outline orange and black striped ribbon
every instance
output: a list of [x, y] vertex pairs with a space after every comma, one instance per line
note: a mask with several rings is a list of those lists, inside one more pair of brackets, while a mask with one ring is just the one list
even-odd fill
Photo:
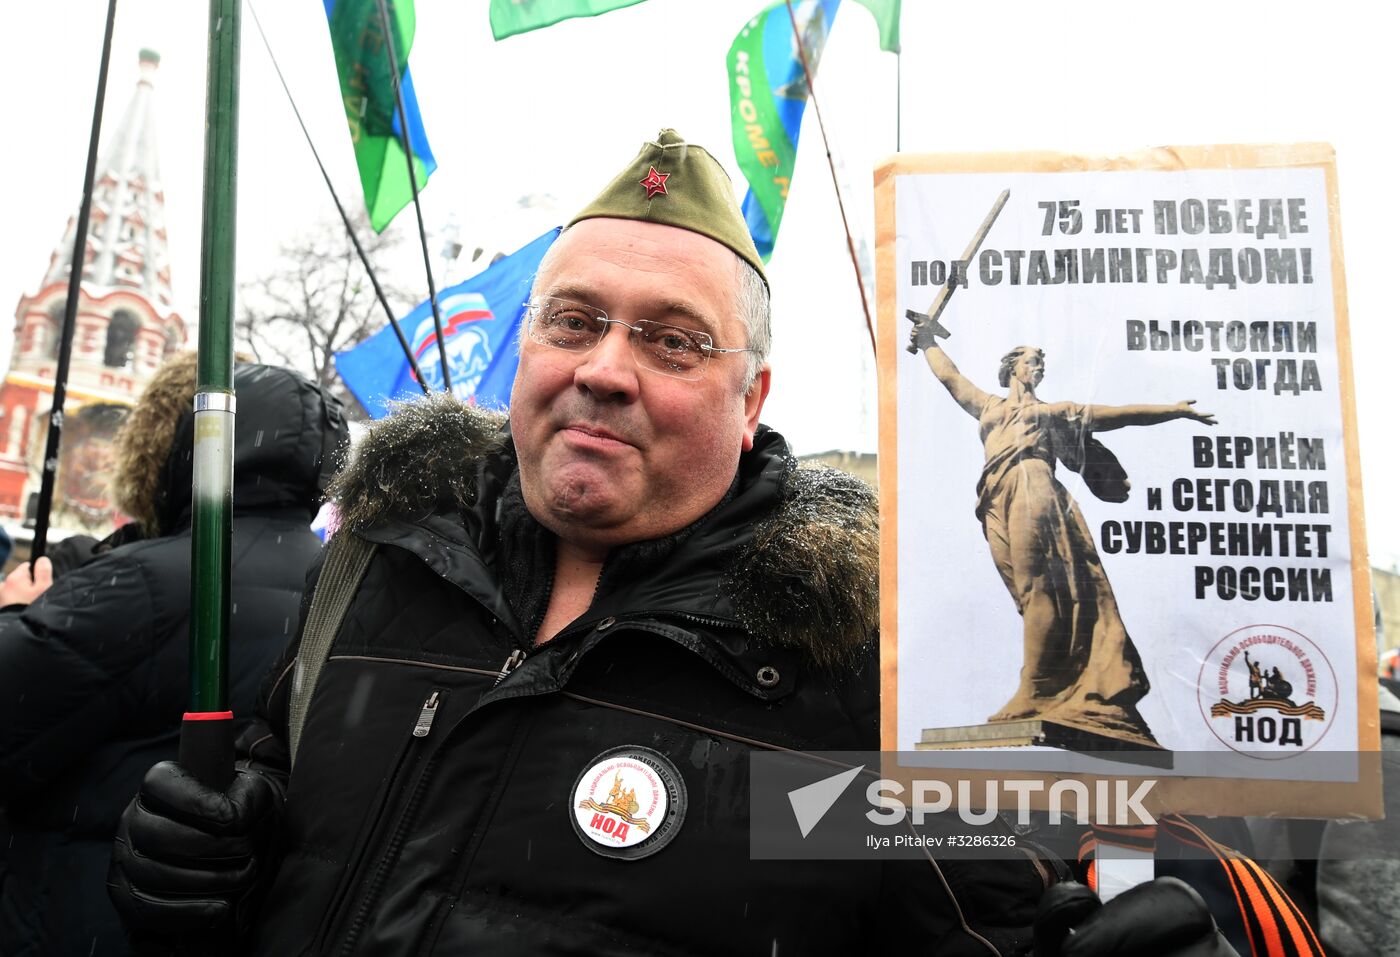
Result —
[[1079, 848], [1079, 861], [1086, 866], [1086, 880], [1089, 887], [1097, 893], [1098, 878], [1096, 852], [1099, 845], [1109, 844], [1151, 854], [1156, 849], [1157, 829], [1154, 825], [1131, 827], [1124, 826], [1104, 827], [1091, 827], [1082, 837]]
[[1168, 815], [1159, 820], [1158, 826], [1093, 828], [1085, 833], [1079, 848], [1079, 861], [1085, 865], [1089, 886], [1097, 892], [1096, 850], [1100, 844], [1111, 844], [1155, 853], [1163, 842], [1172, 841], [1208, 854], [1218, 863], [1236, 902], [1253, 957], [1323, 957], [1324, 952], [1312, 927], [1288, 895], [1268, 873], [1253, 860], [1233, 849], [1214, 840], [1197, 826], [1177, 815]]

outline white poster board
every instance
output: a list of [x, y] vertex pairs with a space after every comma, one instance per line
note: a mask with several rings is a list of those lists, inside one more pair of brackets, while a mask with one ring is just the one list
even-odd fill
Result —
[[[1163, 753], [1162, 808], [1189, 813], [1373, 814], [1379, 794], [1352, 756], [1378, 748], [1374, 656], [1333, 156], [1330, 146], [1311, 146], [1176, 148], [1114, 158], [1035, 154], [897, 156], [876, 173], [880, 299], [883, 721], [885, 750], [912, 751], [928, 738], [961, 741], [958, 729], [1005, 728], [1018, 719], [1048, 719], [1091, 742], [1059, 746], [1063, 754], [1104, 742]], [[913, 312], [925, 329], [941, 304], [933, 356], [908, 352]]]

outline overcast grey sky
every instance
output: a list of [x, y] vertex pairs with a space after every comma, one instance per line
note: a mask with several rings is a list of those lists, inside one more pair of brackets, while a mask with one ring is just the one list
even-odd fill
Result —
[[[1395, 275], [1387, 240], [1400, 212], [1392, 179], [1400, 134], [1389, 120], [1388, 100], [1400, 87], [1389, 35], [1361, 3], [1335, 3], [1327, 12], [1303, 2], [1039, 3], [1023, 0], [984, 4], [905, 0], [901, 146], [911, 152], [1047, 150], [1115, 154], [1171, 144], [1326, 141], [1336, 147], [1370, 548], [1377, 565], [1400, 562], [1400, 503], [1389, 494], [1400, 459], [1384, 397], [1400, 341], [1383, 284]], [[422, 197], [430, 232], [456, 217], [468, 246], [513, 249], [579, 207], [660, 127], [671, 126], [716, 154], [735, 177], [724, 56], [734, 36], [763, 0], [660, 0], [495, 43], [488, 32], [487, 0], [417, 0], [418, 34], [411, 60], [424, 120], [440, 166]], [[803, 451], [876, 448], [875, 392], [870, 349], [815, 117], [809, 108], [786, 215], [770, 270], [775, 296], [775, 386], [763, 417]], [[106, 0], [52, 0], [9, 8], [0, 79], [10, 98], [6, 228], [0, 231], [0, 306], [6, 313], [36, 288], [80, 192]], [[136, 50], [147, 45], [162, 53], [156, 101], [176, 300], [193, 333], [196, 315], [207, 5], [199, 0], [120, 0], [110, 82], [107, 127], [115, 125], [136, 81]], [[334, 213], [252, 23], [244, 16], [238, 270], [245, 281], [266, 268], [278, 243]], [[896, 59], [879, 51], [873, 19], [850, 2], [840, 10], [816, 85], [833, 150], [842, 163], [855, 230], [874, 245], [871, 169], [896, 147]], [[257, 10], [341, 195], [357, 200], [359, 188], [341, 109], [322, 5], [316, 0], [261, 0]], [[522, 213], [514, 202], [525, 194], [548, 194], [554, 205]], [[12, 336], [0, 336], [0, 361], [6, 361]], [[404, 267], [401, 282], [423, 282]]]

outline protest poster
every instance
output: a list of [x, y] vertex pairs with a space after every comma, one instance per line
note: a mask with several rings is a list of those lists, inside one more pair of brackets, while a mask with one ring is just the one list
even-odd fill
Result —
[[1377, 767], [1363, 758], [1378, 748], [1375, 660], [1333, 151], [1324, 144], [1161, 148], [1129, 156], [1097, 157], [1045, 153], [897, 156], [877, 170], [881, 420], [883, 747], [890, 752], [1056, 753], [1056, 773], [1080, 773], [1075, 756], [1116, 752], [1162, 779], [1154, 798], [1160, 810], [1210, 814], [1377, 815]]

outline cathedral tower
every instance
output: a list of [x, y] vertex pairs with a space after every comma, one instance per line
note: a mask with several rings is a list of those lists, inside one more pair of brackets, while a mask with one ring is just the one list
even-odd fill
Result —
[[[164, 209], [165, 199], [159, 175], [153, 95], [159, 56], [150, 49], [139, 52], [140, 80], [97, 168], [88, 235], [84, 251], [53, 518], [53, 525], [103, 535], [115, 519], [108, 489], [111, 444], [118, 424], [167, 355], [185, 345], [187, 337], [182, 319], [173, 309]], [[23, 519], [37, 497], [77, 222], [75, 210], [36, 292], [18, 302], [10, 366], [0, 387], [0, 519]]]

